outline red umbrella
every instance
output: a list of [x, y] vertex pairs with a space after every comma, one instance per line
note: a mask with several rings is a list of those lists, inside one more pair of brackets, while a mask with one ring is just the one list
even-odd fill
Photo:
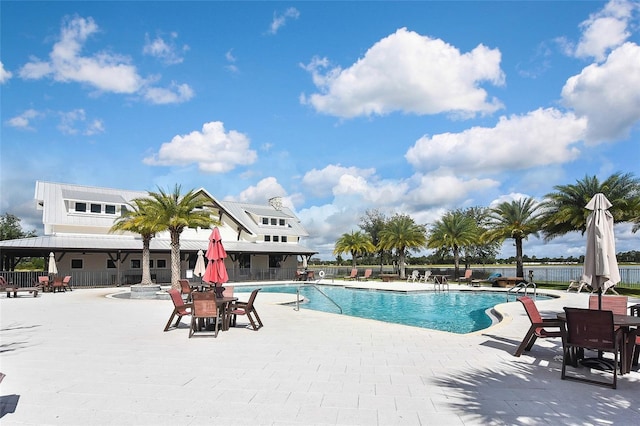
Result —
[[221, 240], [219, 229], [216, 226], [213, 230], [209, 239], [209, 245], [205, 256], [208, 260], [208, 262], [205, 273], [203, 277], [204, 281], [212, 283], [222, 284], [228, 281], [228, 274], [224, 264], [224, 260], [227, 256]]

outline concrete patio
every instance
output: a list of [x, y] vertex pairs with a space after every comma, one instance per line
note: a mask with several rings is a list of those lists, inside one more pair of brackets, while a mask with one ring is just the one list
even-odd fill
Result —
[[[172, 310], [170, 300], [133, 300], [105, 297], [123, 289], [86, 289], [7, 299], [3, 294], [0, 300], [1, 319], [0, 372], [7, 374], [0, 386], [1, 425], [228, 425], [237, 424], [284, 425], [474, 425], [496, 424], [637, 425], [640, 412], [640, 373], [636, 370], [618, 378], [618, 389], [560, 380], [561, 346], [559, 339], [539, 340], [530, 352], [517, 359], [512, 354], [530, 325], [523, 308], [518, 302], [496, 307], [505, 316], [501, 323], [476, 333], [461, 335], [307, 310], [298, 311], [278, 303], [290, 301], [292, 296], [260, 293], [255, 304], [266, 327], [256, 331], [245, 328], [246, 317], [238, 317], [238, 326], [213, 338], [188, 338], [188, 318], [183, 318], [180, 328], [162, 332]], [[537, 303], [543, 315], [561, 311], [563, 306], [587, 307], [588, 294], [557, 293], [561, 298]], [[403, 283], [388, 283], [392, 288], [417, 288]]]

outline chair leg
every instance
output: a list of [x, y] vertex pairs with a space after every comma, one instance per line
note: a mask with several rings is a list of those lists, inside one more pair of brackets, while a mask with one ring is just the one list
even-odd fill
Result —
[[263, 324], [257, 312], [254, 307], [253, 312], [259, 325], [259, 328], [263, 327]]
[[530, 350], [536, 338], [535, 334], [535, 329], [532, 325], [514, 354], [515, 357], [520, 357], [524, 350]]
[[[168, 331], [174, 318], [176, 314], [177, 313], [175, 309], [174, 309], [164, 329], [165, 332]], [[179, 322], [181, 317], [179, 315], [178, 318], [178, 322]], [[177, 324], [176, 325], [177, 327]]]

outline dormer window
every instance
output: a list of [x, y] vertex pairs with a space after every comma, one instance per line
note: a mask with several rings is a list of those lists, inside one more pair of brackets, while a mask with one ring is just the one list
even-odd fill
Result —
[[96, 204], [92, 203], [91, 206], [91, 213], [100, 213], [102, 212], [102, 208], [101, 204]]
[[269, 223], [269, 219], [267, 217], [263, 217], [262, 220], [262, 224], [264, 225], [268, 225]]
[[86, 212], [87, 208], [86, 203], [78, 202], [76, 202], [75, 205], [75, 211], [78, 212]]

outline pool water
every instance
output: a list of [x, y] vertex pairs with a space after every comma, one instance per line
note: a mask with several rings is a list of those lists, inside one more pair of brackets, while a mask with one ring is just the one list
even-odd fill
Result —
[[[340, 306], [344, 314], [359, 317], [462, 334], [477, 331], [491, 326], [494, 320], [485, 312], [498, 304], [506, 302], [506, 293], [479, 291], [455, 291], [410, 293], [361, 289], [319, 285], [318, 288]], [[335, 305], [313, 287], [300, 287], [300, 293], [306, 302], [299, 305], [302, 308], [334, 313], [341, 312]], [[260, 286], [262, 292], [296, 293], [298, 285]], [[250, 287], [238, 286], [235, 292], [249, 292], [258, 287]], [[538, 295], [538, 300], [545, 298]], [[509, 301], [515, 301], [512, 296]]]

